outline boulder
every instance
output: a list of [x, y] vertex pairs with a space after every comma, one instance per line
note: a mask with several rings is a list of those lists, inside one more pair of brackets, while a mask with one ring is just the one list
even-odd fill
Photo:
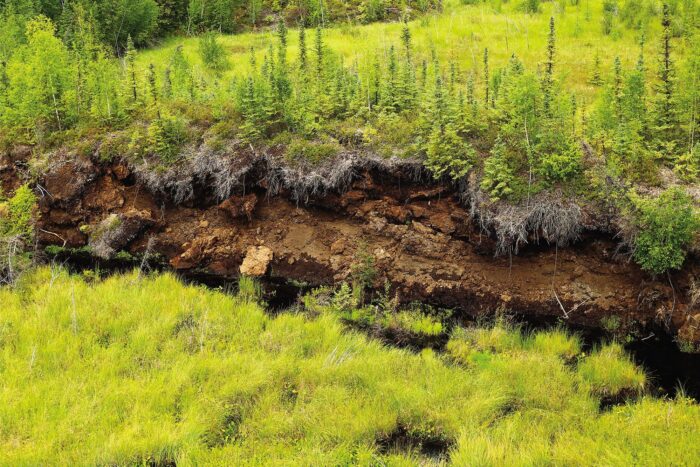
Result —
[[248, 248], [247, 253], [240, 267], [241, 274], [253, 277], [259, 277], [265, 275], [269, 265], [273, 258], [273, 253], [271, 249], [265, 246], [252, 246]]

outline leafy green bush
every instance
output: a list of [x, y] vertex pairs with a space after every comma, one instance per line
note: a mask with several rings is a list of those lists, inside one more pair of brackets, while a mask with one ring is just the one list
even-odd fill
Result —
[[644, 270], [656, 274], [661, 274], [671, 269], [678, 269], [682, 266], [686, 256], [686, 248], [693, 239], [700, 227], [700, 221], [692, 203], [690, 196], [681, 188], [675, 187], [667, 190], [656, 198], [643, 198], [631, 193], [631, 199], [636, 210], [635, 217], [636, 226], [639, 230], [634, 243], [634, 259]]

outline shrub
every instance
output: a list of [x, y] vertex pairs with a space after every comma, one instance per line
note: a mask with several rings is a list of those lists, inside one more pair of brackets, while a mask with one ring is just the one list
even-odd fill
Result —
[[21, 236], [30, 239], [33, 237], [34, 226], [33, 223], [36, 210], [37, 199], [35, 195], [28, 185], [24, 185], [17, 189], [13, 197], [4, 203], [0, 203], [0, 235], [7, 236]]
[[28, 185], [24, 185], [17, 189], [13, 197], [6, 201], [0, 200], [0, 282], [13, 283], [19, 273], [30, 265], [30, 256], [23, 251], [27, 246], [31, 244], [34, 236], [34, 221], [37, 201], [35, 195]]
[[500, 142], [492, 149], [490, 157], [487, 158], [484, 164], [484, 173], [480, 185], [481, 189], [487, 192], [493, 201], [505, 198], [514, 193], [515, 185], [517, 181], [514, 169], [510, 165], [505, 154], [505, 146]]
[[425, 163], [426, 167], [431, 170], [435, 178], [440, 178], [445, 175], [455, 181], [465, 177], [473, 165], [476, 158], [476, 151], [460, 137], [452, 125], [447, 125], [443, 131], [439, 128], [434, 129], [430, 136], [426, 151], [427, 159]]
[[674, 165], [674, 171], [683, 181], [691, 183], [698, 179], [700, 172], [700, 142], [694, 146], [693, 149], [679, 156]]
[[609, 333], [613, 333], [617, 332], [620, 328], [622, 324], [620, 317], [616, 315], [609, 315], [601, 318], [600, 323], [603, 328]]
[[152, 154], [156, 155], [165, 163], [171, 163], [176, 160], [182, 146], [186, 143], [188, 135], [187, 134], [186, 124], [183, 118], [164, 114], [150, 123], [148, 130], [148, 151]]
[[564, 181], [568, 180], [575, 176], [580, 171], [581, 165], [581, 152], [577, 147], [573, 146], [559, 152], [543, 155], [540, 161], [540, 173], [548, 182]]
[[540, 8], [540, 0], [523, 0], [520, 4], [520, 9], [525, 12], [530, 14], [534, 14], [539, 12]]
[[684, 262], [686, 255], [686, 248], [700, 227], [700, 222], [693, 206], [691, 197], [681, 188], [675, 187], [667, 190], [656, 198], [649, 199], [638, 197], [634, 192], [630, 195], [633, 203], [636, 208], [635, 221], [639, 231], [634, 242], [634, 259], [644, 270], [656, 274], [661, 274], [671, 269], [679, 269]]
[[204, 65], [208, 68], [217, 72], [220, 72], [224, 70], [229, 66], [225, 56], [225, 51], [222, 45], [218, 42], [216, 34], [212, 32], [207, 32], [200, 37], [199, 42], [199, 53]]
[[354, 287], [359, 290], [362, 290], [372, 285], [377, 275], [376, 264], [376, 260], [373, 254], [368, 251], [367, 243], [361, 242], [358, 246], [354, 256], [354, 260], [350, 268], [350, 273]]

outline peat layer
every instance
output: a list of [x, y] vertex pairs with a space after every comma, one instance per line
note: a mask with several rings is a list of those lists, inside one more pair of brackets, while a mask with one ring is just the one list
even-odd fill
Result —
[[[89, 246], [92, 254], [109, 259], [122, 252], [137, 256], [146, 252], [179, 271], [227, 279], [246, 274], [315, 285], [336, 283], [348, 279], [356, 265], [371, 265], [375, 273], [374, 285], [381, 288], [387, 279], [402, 302], [419, 301], [460, 310], [471, 315], [490, 314], [501, 308], [542, 319], [559, 318], [571, 325], [602, 328], [643, 338], [651, 328], [663, 329], [689, 349], [700, 345], [700, 309], [690, 300], [691, 280], [700, 275], [697, 257], [689, 257], [683, 270], [655, 280], [622, 255], [616, 254], [619, 242], [601, 228], [588, 228], [584, 219], [577, 241], [565, 246], [557, 240], [535, 244], [535, 237], [548, 239], [541, 228], [530, 232], [527, 245], [521, 242], [518, 254], [493, 254], [503, 246], [503, 239], [484, 231], [482, 217], [475, 216], [472, 204], [452, 186], [425, 181], [416, 171], [368, 165], [348, 170], [341, 190], [314, 190], [302, 195], [292, 185], [265, 175], [263, 169], [252, 167], [239, 178], [248, 181], [228, 186], [223, 199], [218, 181], [205, 177], [189, 185], [190, 194], [177, 202], [154, 189], [139, 174], [138, 169], [123, 163], [101, 164], [81, 159], [67, 160], [55, 164], [39, 182], [41, 196], [37, 235], [40, 250], [50, 246], [73, 249]], [[7, 190], [20, 184], [21, 158], [6, 158], [0, 166], [0, 179]], [[556, 209], [543, 215], [558, 216]]]

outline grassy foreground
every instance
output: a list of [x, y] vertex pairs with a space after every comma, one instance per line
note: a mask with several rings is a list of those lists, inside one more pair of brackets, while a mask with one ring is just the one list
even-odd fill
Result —
[[[585, 356], [576, 337], [557, 330], [527, 335], [504, 326], [454, 330], [444, 356], [428, 351], [418, 354], [392, 348], [344, 328], [336, 313], [286, 313], [270, 318], [248, 293], [236, 297], [182, 284], [171, 275], [143, 278], [135, 273], [92, 283], [44, 268], [26, 279], [14, 290], [0, 290], [0, 465], [164, 464], [265, 465], [404, 465], [453, 463], [459, 465], [631, 465], [673, 465], [700, 463], [700, 407], [687, 399], [661, 400], [642, 395], [645, 377], [614, 343]], [[601, 398], [624, 394], [640, 395], [635, 401], [600, 412]]]

